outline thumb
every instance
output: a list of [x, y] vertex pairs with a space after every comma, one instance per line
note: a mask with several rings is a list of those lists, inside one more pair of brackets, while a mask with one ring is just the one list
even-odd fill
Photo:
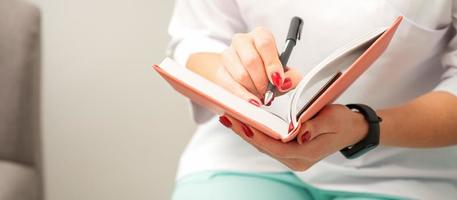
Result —
[[286, 71], [284, 75], [285, 77], [282, 85], [277, 89], [282, 93], [284, 93], [289, 91], [295, 88], [301, 80], [302, 80], [303, 76], [297, 69], [289, 68], [288, 68], [284, 71]]
[[302, 127], [298, 135], [297, 136], [297, 141], [299, 144], [303, 144], [321, 135], [330, 133], [334, 133], [335, 131], [334, 127], [332, 125], [333, 123], [328, 120], [329, 119], [324, 116], [320, 115], [319, 114], [318, 112], [317, 116], [307, 121], [302, 123]]

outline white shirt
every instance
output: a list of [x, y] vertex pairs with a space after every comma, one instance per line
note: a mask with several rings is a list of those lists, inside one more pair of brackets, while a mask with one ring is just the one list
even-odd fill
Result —
[[[189, 55], [198, 52], [220, 52], [228, 46], [234, 33], [251, 31], [257, 26], [264, 26], [274, 33], [279, 49], [283, 45], [290, 19], [294, 16], [300, 16], [304, 21], [302, 37], [292, 55], [289, 64], [305, 73], [338, 48], [376, 28], [390, 25], [397, 16], [401, 15], [405, 17], [387, 50], [336, 102], [341, 104], [354, 103], [364, 103], [378, 109], [402, 104], [432, 90], [441, 90], [457, 95], [457, 41], [454, 37], [457, 24], [457, 3], [450, 0], [357, 0], [349, 1], [327, 0], [312, 1], [298, 0], [177, 0], [176, 6], [169, 30], [172, 40], [169, 53], [181, 64], [185, 64]], [[457, 199], [457, 147], [426, 149], [397, 148], [381, 146], [359, 158], [354, 160], [347, 160], [338, 152], [328, 157], [304, 172], [294, 173], [305, 182], [320, 188], [327, 189], [390, 194], [419, 199]], [[197, 172], [207, 170], [236, 170], [258, 172], [271, 172], [288, 171], [289, 169], [275, 160], [259, 152], [228, 129], [222, 126], [213, 115], [202, 107], [193, 104], [194, 117], [199, 126], [193, 138], [181, 158], [178, 174], [178, 178]]]

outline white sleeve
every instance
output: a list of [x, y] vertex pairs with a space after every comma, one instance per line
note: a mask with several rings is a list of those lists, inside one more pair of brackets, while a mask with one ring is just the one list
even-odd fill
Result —
[[457, 28], [457, 1], [454, 1], [453, 4], [452, 21], [453, 37], [449, 43], [447, 51], [444, 55], [442, 59], [442, 64], [445, 69], [445, 71], [442, 76], [442, 80], [434, 90], [437, 91], [445, 91], [457, 96], [457, 36], [456, 32]]
[[188, 58], [191, 54], [199, 52], [220, 52], [229, 46], [232, 38], [233, 34], [240, 32], [246, 32], [245, 24], [240, 16], [237, 4], [235, 0], [177, 0], [171, 21], [169, 27], [169, 32], [171, 39], [168, 50], [168, 56], [172, 57], [179, 63], [186, 64]]
[[[239, 13], [237, 2], [234, 0], [177, 0], [168, 30], [171, 37], [171, 41], [168, 46], [167, 55], [175, 60], [180, 64], [185, 65], [190, 55], [194, 53], [203, 52], [221, 52], [230, 45], [233, 34], [240, 32], [246, 32], [246, 26]], [[198, 123], [203, 123], [211, 118], [214, 115], [204, 108], [192, 102], [194, 120]]]

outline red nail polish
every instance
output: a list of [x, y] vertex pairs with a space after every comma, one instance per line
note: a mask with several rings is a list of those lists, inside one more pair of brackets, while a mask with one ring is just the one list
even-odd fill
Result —
[[289, 125], [288, 132], [290, 133], [294, 128], [293, 124], [291, 122]]
[[303, 144], [304, 143], [307, 142], [310, 138], [311, 134], [310, 136], [309, 131], [307, 131], [301, 136], [301, 140]]
[[247, 137], [252, 138], [254, 134], [253, 133], [251, 129], [249, 127], [242, 123], [241, 125], [243, 130], [243, 131]]
[[260, 103], [257, 101], [253, 99], [250, 99], [248, 102], [258, 107], [260, 107]]
[[291, 88], [292, 87], [292, 83], [290, 78], [286, 78], [283, 83], [281, 87], [282, 90], [287, 90]]
[[280, 87], [282, 84], [282, 80], [281, 76], [279, 72], [273, 72], [271, 76], [271, 78], [273, 82], [273, 83], [276, 87]]
[[229, 119], [225, 116], [220, 116], [219, 118], [219, 122], [224, 125], [224, 126], [228, 128], [232, 127], [232, 124]]

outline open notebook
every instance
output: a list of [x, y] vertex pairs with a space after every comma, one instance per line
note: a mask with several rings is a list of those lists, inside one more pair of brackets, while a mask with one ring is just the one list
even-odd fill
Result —
[[280, 112], [270, 112], [262, 108], [257, 107], [234, 95], [223, 88], [204, 78], [182, 66], [169, 58], [164, 59], [160, 65], [154, 65], [154, 69], [178, 91], [189, 98], [193, 101], [211, 110], [217, 114], [221, 114], [225, 113], [236, 118], [274, 138], [287, 142], [295, 138], [300, 128], [302, 122], [310, 119], [326, 105], [331, 103], [339, 97], [386, 49], [403, 17], [398, 17], [390, 27], [380, 28], [371, 32], [339, 49], [325, 59], [308, 73], [303, 78], [294, 90], [291, 91], [291, 97], [289, 101], [281, 107]]

